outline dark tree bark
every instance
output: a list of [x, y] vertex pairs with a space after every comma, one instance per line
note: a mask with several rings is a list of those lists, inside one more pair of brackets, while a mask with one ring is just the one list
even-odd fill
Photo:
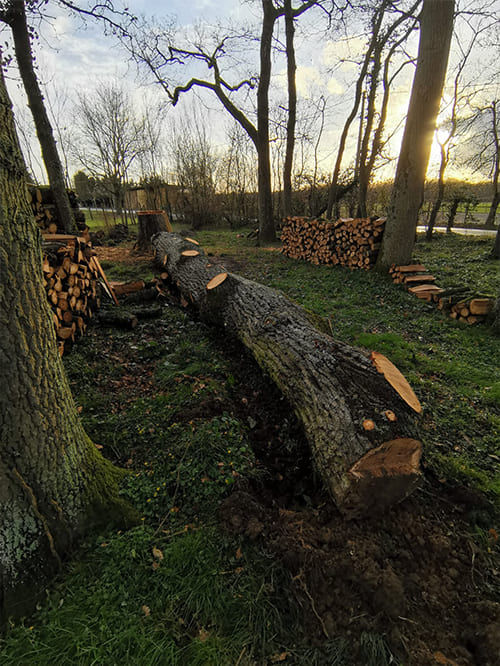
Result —
[[167, 225], [163, 211], [138, 211], [138, 231], [137, 240], [135, 246], [135, 250], [140, 253], [146, 253], [151, 252], [151, 237], [162, 231], [172, 230], [171, 228], [167, 229]]
[[53, 324], [42, 282], [42, 260], [40, 236], [31, 211], [26, 184], [26, 173], [15, 131], [12, 112], [0, 67], [0, 329], [0, 364], [2, 380], [0, 388], [0, 625], [9, 616], [21, 615], [32, 610], [36, 596], [60, 565], [61, 557], [91, 525], [122, 520], [128, 510], [118, 495], [118, 483], [124, 472], [115, 468], [101, 456], [82, 428], [58, 352]]
[[417, 66], [414, 77], [406, 124], [388, 214], [383, 240], [377, 263], [380, 268], [385, 269], [394, 263], [405, 264], [411, 260], [414, 244], [419, 211], [423, 200], [424, 183], [440, 101], [446, 73], [450, 45], [453, 28], [454, 0], [424, 0], [420, 21], [420, 39]]
[[376, 370], [377, 356], [337, 341], [315, 328], [311, 315], [277, 291], [233, 274], [221, 273], [221, 267], [209, 262], [202, 249], [176, 234], [161, 233], [153, 239], [156, 261], [168, 275], [173, 290], [179, 292], [183, 303], [193, 303], [205, 320], [220, 327], [224, 332], [238, 338], [251, 352], [261, 367], [271, 376], [301, 420], [317, 467], [340, 510], [348, 517], [373, 514], [403, 499], [413, 490], [420, 478], [419, 463], [421, 444], [415, 439], [417, 415], [420, 405], [410, 388], [397, 390], [389, 382], [389, 371], [385, 375]]
[[24, 0], [10, 0], [8, 8], [2, 12], [1, 20], [8, 24], [12, 30], [16, 59], [32, 114], [50, 186], [52, 190], [60, 224], [64, 232], [69, 233], [76, 231], [76, 227], [73, 213], [67, 193], [64, 172], [55, 141], [51, 124], [45, 107], [44, 100], [34, 69], [30, 36], [26, 16]]
[[271, 0], [262, 0], [263, 17], [260, 46], [260, 74], [257, 95], [257, 142], [258, 164], [258, 199], [259, 221], [259, 243], [275, 242], [276, 238], [273, 210], [271, 179], [269, 139], [269, 91], [271, 75], [271, 62], [272, 40], [275, 22], [278, 16]]
[[297, 100], [296, 83], [296, 61], [294, 43], [294, 35], [295, 31], [294, 20], [292, 9], [291, 0], [285, 0], [284, 6], [286, 44], [287, 66], [288, 96], [288, 115], [286, 148], [283, 173], [283, 213], [285, 217], [292, 216], [292, 173], [295, 136]]

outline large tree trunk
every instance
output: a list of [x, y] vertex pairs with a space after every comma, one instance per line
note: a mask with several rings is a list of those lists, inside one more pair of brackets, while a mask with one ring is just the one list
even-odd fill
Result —
[[424, 0], [420, 21], [420, 39], [418, 57], [403, 139], [395, 178], [384, 236], [377, 263], [384, 270], [394, 263], [403, 264], [411, 261], [419, 212], [423, 199], [424, 183], [447, 66], [450, 44], [453, 28], [454, 0]]
[[221, 268], [210, 263], [200, 247], [176, 234], [161, 233], [152, 240], [156, 261], [168, 275], [174, 290], [179, 290], [184, 302], [192, 302], [204, 319], [219, 326], [227, 333], [239, 338], [251, 352], [261, 367], [271, 376], [301, 420], [318, 469], [340, 510], [349, 517], [375, 513], [403, 499], [414, 489], [420, 478], [419, 463], [421, 444], [415, 439], [417, 414], [421, 410], [418, 401], [400, 373], [382, 355], [370, 354], [337, 341], [315, 328], [311, 315], [277, 291], [235, 275], [221, 272]]
[[53, 324], [42, 282], [42, 261], [40, 237], [30, 207], [26, 185], [26, 173], [15, 131], [11, 107], [0, 70], [0, 329], [0, 364], [2, 381], [0, 389], [0, 625], [9, 615], [19, 615], [31, 610], [36, 593], [59, 566], [61, 558], [71, 545], [92, 523], [113, 521], [125, 508], [118, 496], [118, 481], [124, 474], [102, 458], [82, 428], [58, 352]]
[[62, 232], [70, 233], [76, 230], [75, 220], [68, 196], [63, 169], [54, 138], [52, 128], [45, 106], [43, 96], [34, 69], [30, 37], [26, 19], [24, 0], [11, 0], [11, 7], [7, 14], [13, 37], [17, 63], [32, 114], [44, 162], [57, 210]]
[[258, 199], [259, 221], [259, 243], [275, 242], [276, 238], [274, 222], [272, 198], [271, 176], [269, 142], [269, 90], [271, 75], [271, 54], [274, 25], [277, 15], [276, 11], [271, 0], [262, 0], [263, 15], [260, 48], [260, 75], [257, 94], [257, 140], [256, 145], [258, 156]]

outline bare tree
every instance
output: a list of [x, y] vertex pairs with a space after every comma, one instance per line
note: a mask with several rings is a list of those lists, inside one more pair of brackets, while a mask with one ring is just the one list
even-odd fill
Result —
[[446, 73], [453, 26], [455, 5], [454, 0], [424, 0], [423, 7], [420, 17], [420, 38], [417, 65], [413, 82], [405, 128], [382, 245], [377, 262], [378, 266], [384, 269], [395, 263], [403, 264], [410, 261], [414, 245], [419, 210], [423, 200], [423, 190], [434, 130]]
[[[213, 40], [213, 47], [199, 38], [192, 46], [180, 47], [175, 30], [157, 30], [150, 26], [143, 26], [131, 33], [125, 42], [136, 60], [144, 65], [164, 89], [172, 103], [176, 106], [181, 95], [196, 88], [208, 90], [216, 96], [225, 109], [241, 126], [251, 139], [257, 152], [258, 168], [259, 236], [261, 242], [272, 242], [276, 239], [274, 226], [269, 141], [269, 94], [271, 79], [273, 35], [276, 22], [286, 12], [282, 3], [269, 0], [261, 0], [262, 13], [259, 44], [259, 77], [249, 76], [231, 84], [222, 73], [223, 60], [228, 57], [228, 49], [231, 43], [246, 37], [249, 43], [255, 39], [253, 35], [230, 32]], [[168, 71], [180, 65], [196, 66], [205, 68], [201, 76], [194, 76], [185, 83], [175, 86], [169, 82]], [[252, 122], [249, 115], [236, 101], [235, 95], [239, 92], [256, 89], [256, 123]], [[289, 10], [295, 18], [319, 2], [308, 0]]]
[[[353, 105], [344, 125], [340, 138], [337, 155], [330, 186], [327, 213], [327, 217], [331, 218], [335, 207], [335, 215], [338, 215], [339, 189], [339, 180], [347, 139], [351, 125], [358, 113], [359, 107], [363, 97], [363, 87], [368, 76], [370, 80], [369, 92], [367, 96], [366, 126], [359, 145], [358, 167], [355, 175], [362, 178], [362, 185], [360, 197], [361, 208], [366, 208], [366, 192], [375, 159], [380, 152], [383, 123], [379, 124], [379, 133], [377, 143], [373, 145], [370, 158], [368, 158], [368, 151], [375, 114], [375, 105], [378, 85], [380, 81], [382, 54], [385, 48], [390, 47], [394, 35], [405, 21], [410, 20], [410, 27], [403, 35], [408, 36], [412, 30], [413, 15], [422, 0], [417, 0], [406, 11], [402, 11], [390, 0], [372, 3], [370, 22], [370, 36], [360, 68], [355, 87]], [[388, 100], [388, 88], [386, 88], [387, 94], [384, 99], [387, 106]], [[397, 47], [402, 42], [396, 40]], [[386, 105], [384, 112], [388, 109]]]
[[208, 139], [204, 123], [199, 112], [195, 112], [191, 115], [183, 117], [181, 121], [172, 127], [171, 150], [175, 164], [176, 177], [179, 190], [177, 197], [176, 212], [181, 215], [182, 219], [195, 229], [214, 223], [216, 216], [216, 176], [218, 168], [218, 159]]
[[[368, 74], [368, 90], [366, 102], [366, 112], [360, 134], [357, 175], [358, 187], [358, 207], [357, 216], [367, 217], [367, 197], [369, 184], [374, 170], [376, 161], [382, 151], [385, 126], [389, 103], [391, 88], [395, 79], [406, 65], [412, 62], [412, 59], [405, 58], [402, 63], [397, 66], [394, 72], [390, 74], [390, 69], [398, 49], [406, 43], [417, 24], [414, 14], [420, 4], [419, 0], [406, 11], [393, 19], [385, 29], [378, 39], [373, 52], [371, 69]], [[378, 120], [376, 124], [378, 88], [382, 80], [383, 93], [378, 116]]]
[[129, 94], [118, 82], [98, 84], [94, 93], [80, 93], [76, 111], [78, 126], [73, 147], [74, 154], [82, 166], [94, 177], [102, 180], [110, 193], [115, 211], [123, 218], [125, 187], [132, 164], [146, 153], [150, 154], [154, 149], [155, 133], [150, 135], [144, 115], [138, 111]]
[[[43, 95], [34, 68], [34, 58], [31, 45], [31, 32], [27, 22], [26, 9], [24, 0], [7, 0], [0, 3], [0, 20], [9, 26], [12, 32], [17, 63], [32, 114], [41, 148], [44, 163], [58, 213], [59, 222], [63, 229], [68, 232], [75, 228], [75, 222], [73, 213], [66, 190], [65, 176], [54, 137], [52, 128], [44, 102]], [[31, 8], [38, 3], [32, 1], [25, 3]]]
[[219, 180], [224, 198], [223, 214], [229, 223], [231, 227], [242, 224], [247, 223], [257, 217], [256, 197], [257, 185], [253, 151], [250, 140], [238, 123], [233, 122], [227, 130], [227, 151], [219, 163]]

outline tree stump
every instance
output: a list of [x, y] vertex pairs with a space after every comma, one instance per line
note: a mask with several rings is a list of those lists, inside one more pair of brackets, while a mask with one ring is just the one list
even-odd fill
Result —
[[168, 283], [184, 305], [191, 304], [198, 309], [203, 319], [220, 327], [226, 333], [236, 337], [250, 350], [259, 364], [272, 378], [302, 422], [316, 466], [339, 509], [348, 517], [371, 515], [399, 502], [412, 492], [422, 478], [419, 466], [422, 446], [416, 437], [420, 403], [405, 379], [390, 361], [380, 354], [354, 348], [319, 331], [315, 326], [312, 315], [275, 290], [228, 272], [208, 260], [201, 247], [177, 234], [160, 233], [153, 240], [155, 261], [168, 276]]
[[173, 231], [167, 215], [163, 210], [151, 210], [149, 211], [138, 211], [138, 234], [134, 249], [139, 253], [147, 253], [152, 251], [151, 240], [152, 236], [163, 231]]

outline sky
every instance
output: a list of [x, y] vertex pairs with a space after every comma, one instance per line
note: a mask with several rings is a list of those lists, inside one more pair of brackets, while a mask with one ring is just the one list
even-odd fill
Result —
[[[104, 35], [102, 27], [64, 12], [53, 3], [48, 4], [45, 19], [39, 27], [40, 38], [35, 47], [39, 76], [46, 86], [46, 95], [51, 101], [51, 109], [70, 134], [74, 115], [72, 108], [79, 91], [92, 91], [98, 81], [123, 80], [139, 106], [146, 95], [156, 96], [163, 104], [167, 102], [165, 93], [144, 79], [121, 45], [111, 36]], [[331, 173], [342, 126], [351, 107], [352, 91], [357, 69], [353, 61], [362, 54], [365, 42], [361, 35], [322, 34], [324, 23], [321, 15], [311, 13], [300, 18], [300, 25], [305, 29], [297, 31], [297, 86], [300, 105], [313, 107], [322, 94], [326, 99], [325, 127], [319, 151], [320, 169]], [[179, 34], [188, 33], [201, 25], [206, 28], [217, 23], [247, 24], [258, 21], [260, 14], [260, 2], [227, 0], [131, 0], [128, 6], [132, 14], [156, 17], [159, 22], [170, 15], [177, 18]], [[398, 128], [391, 142], [392, 152], [396, 155], [402, 132], [414, 68], [408, 65], [399, 77], [392, 93], [388, 127]], [[220, 152], [224, 150], [229, 116], [211, 95], [201, 95], [201, 101], [214, 144]], [[30, 119], [21, 88], [13, 73], [8, 85], [17, 115], [25, 129], [27, 140], [36, 152], [36, 144], [29, 129]], [[286, 77], [284, 60], [278, 58], [273, 65], [273, 88], [276, 101], [286, 101]], [[167, 117], [172, 120], [188, 113], [194, 101], [186, 94], [175, 109], [170, 109]], [[32, 157], [32, 168], [42, 180], [40, 158]], [[395, 161], [381, 171], [382, 177], [390, 178], [395, 168]], [[430, 172], [436, 171], [438, 147], [434, 144]], [[415, 34], [409, 45], [409, 51], [416, 55], [418, 40]], [[69, 171], [74, 174], [79, 165], [70, 157]], [[238, 72], [229, 70], [226, 78], [237, 80]], [[348, 140], [348, 152], [354, 149], [354, 136]], [[248, 60], [256, 56], [254, 50], [248, 52]], [[4, 32], [0, 37], [3, 43], [8, 36]], [[457, 52], [458, 42], [452, 47]], [[456, 55], [452, 53], [451, 62]]]

